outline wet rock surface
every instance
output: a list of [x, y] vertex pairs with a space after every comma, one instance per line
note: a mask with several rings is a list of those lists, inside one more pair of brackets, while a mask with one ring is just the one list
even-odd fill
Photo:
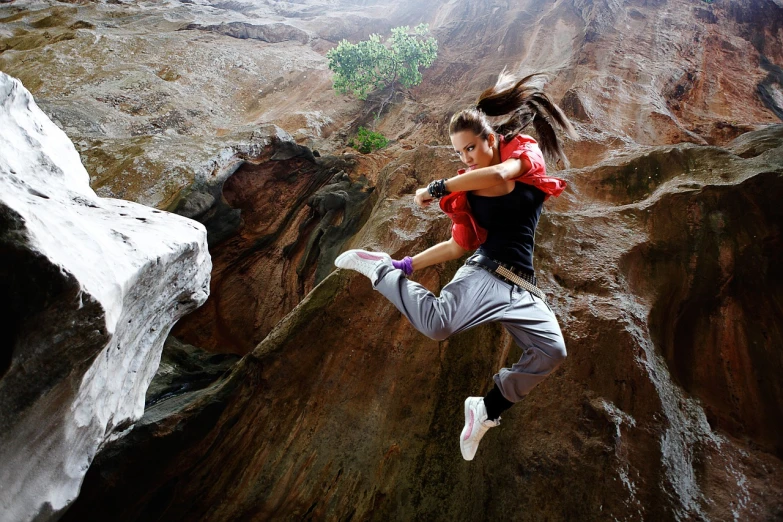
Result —
[[203, 389], [217, 380], [224, 374], [239, 360], [238, 356], [227, 354], [215, 354], [181, 342], [171, 335], [166, 338], [163, 348], [159, 368], [150, 384], [145, 397], [145, 410], [167, 399]]
[[777, 195], [782, 180], [778, 169], [771, 172], [763, 172], [736, 186], [703, 188], [698, 194], [682, 193], [661, 202], [650, 221], [651, 241], [628, 255], [625, 262], [637, 281], [644, 279], [643, 286], [657, 288], [650, 318], [651, 335], [664, 357], [676, 383], [691, 395], [699, 398], [712, 428], [751, 442], [761, 449], [779, 457], [783, 456], [783, 442], [779, 409], [783, 392], [777, 377], [783, 369], [780, 359], [767, 356], [783, 345], [783, 336], [777, 316], [782, 293], [781, 280], [774, 265], [783, 258], [780, 229], [783, 218]]

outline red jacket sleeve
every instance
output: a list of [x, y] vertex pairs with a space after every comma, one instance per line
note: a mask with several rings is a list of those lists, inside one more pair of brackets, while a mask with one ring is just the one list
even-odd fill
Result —
[[545, 193], [547, 198], [552, 195], [559, 196], [568, 184], [564, 179], [546, 176], [546, 165], [540, 148], [535, 140], [527, 136], [519, 135], [509, 142], [507, 142], [501, 138], [501, 162], [511, 158], [525, 158], [531, 163], [531, 169], [513, 180], [537, 187]]

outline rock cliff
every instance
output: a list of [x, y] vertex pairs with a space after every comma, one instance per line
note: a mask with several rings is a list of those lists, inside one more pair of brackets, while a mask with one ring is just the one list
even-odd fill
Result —
[[[0, 69], [19, 77], [80, 150], [97, 193], [168, 209], [205, 223], [214, 260], [211, 296], [204, 307], [177, 323], [164, 370], [151, 384], [145, 414], [125, 437], [103, 447], [86, 476], [80, 496], [63, 520], [285, 520], [290, 519], [765, 520], [783, 517], [783, 391], [780, 387], [783, 299], [780, 276], [783, 176], [783, 7], [778, 0], [701, 1], [628, 0], [410, 2], [313, 0], [298, 2], [171, 1], [8, 4], [0, 8]], [[569, 181], [568, 191], [546, 205], [537, 233], [536, 268], [565, 334], [569, 357], [560, 369], [504, 416], [502, 428], [489, 433], [473, 463], [461, 461], [456, 442], [464, 397], [486, 392], [493, 372], [518, 358], [518, 350], [496, 325], [483, 326], [439, 343], [421, 337], [360, 275], [330, 271], [333, 258], [346, 247], [374, 247], [402, 257], [448, 237], [448, 221], [435, 210], [413, 207], [412, 191], [459, 168], [445, 133], [449, 114], [473, 102], [504, 66], [522, 74], [544, 70], [551, 75], [547, 90], [575, 122], [582, 140], [565, 143], [573, 168], [557, 173]], [[364, 103], [333, 94], [325, 54], [336, 42], [427, 21], [439, 43], [439, 57], [418, 87], [396, 95], [377, 120], [373, 117], [388, 91]], [[365, 156], [344, 147], [359, 125], [373, 125], [393, 141], [388, 148]], [[456, 262], [418, 272], [414, 278], [437, 291], [460, 265]]]

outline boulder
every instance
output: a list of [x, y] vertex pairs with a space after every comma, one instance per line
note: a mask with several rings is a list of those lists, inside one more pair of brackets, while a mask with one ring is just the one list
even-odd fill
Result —
[[37, 106], [32, 96], [18, 80], [0, 72], [0, 230], [0, 314], [5, 325], [0, 351], [0, 521], [55, 520], [76, 497], [93, 456], [107, 442], [122, 437], [144, 413], [145, 393], [158, 367], [163, 344], [174, 322], [203, 303], [208, 296], [211, 265], [204, 226], [192, 220], [127, 201], [97, 197], [89, 185], [89, 177], [72, 142]]

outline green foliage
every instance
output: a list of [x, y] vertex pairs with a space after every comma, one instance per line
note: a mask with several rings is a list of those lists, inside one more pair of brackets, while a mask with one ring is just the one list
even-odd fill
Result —
[[432, 37], [427, 38], [428, 24], [419, 24], [410, 34], [408, 26], [394, 28], [390, 39], [383, 43], [379, 34], [371, 34], [368, 40], [353, 44], [345, 40], [339, 42], [338, 46], [328, 51], [329, 69], [335, 73], [333, 87], [340, 94], [352, 93], [363, 101], [371, 91], [396, 84], [406, 89], [417, 85], [423, 80], [419, 67], [427, 68], [431, 66], [437, 56], [437, 41]]
[[388, 144], [388, 139], [380, 133], [369, 130], [363, 127], [359, 127], [355, 141], [354, 139], [349, 140], [348, 145], [355, 148], [361, 152], [366, 154], [384, 147]]

